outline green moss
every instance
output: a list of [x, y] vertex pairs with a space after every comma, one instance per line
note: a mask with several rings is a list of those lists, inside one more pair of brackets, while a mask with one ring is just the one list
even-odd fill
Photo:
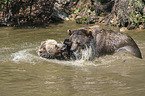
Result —
[[88, 17], [86, 16], [79, 18], [76, 19], [76, 23], [81, 24], [86, 24], [88, 19]]

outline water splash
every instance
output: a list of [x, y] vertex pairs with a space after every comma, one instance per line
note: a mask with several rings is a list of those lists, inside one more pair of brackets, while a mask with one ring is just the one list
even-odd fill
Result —
[[38, 56], [34, 56], [36, 55], [29, 53], [32, 51], [36, 50], [36, 48], [30, 48], [32, 49], [27, 49], [21, 50], [17, 52], [11, 54], [12, 60], [13, 61], [16, 63], [29, 63], [36, 64], [38, 61]]
[[91, 55], [92, 57], [92, 51], [91, 47], [87, 48], [85, 49], [87, 50], [82, 50], [82, 55], [81, 59], [77, 60], [73, 60], [67, 61], [63, 60], [49, 59], [43, 58], [38, 56], [37, 53], [38, 49], [37, 51], [38, 48], [32, 48], [21, 50], [17, 52], [11, 54], [12, 61], [14, 61], [16, 63], [23, 64], [27, 63], [34, 64], [42, 63], [43, 65], [43, 62], [49, 62], [63, 65], [74, 66], [97, 66], [108, 65], [109, 67], [109, 63], [116, 62], [114, 61], [121, 60], [123, 61], [130, 58], [133, 58], [129, 56], [131, 55], [129, 55], [123, 52], [119, 52], [113, 55], [103, 56], [105, 57], [96, 58], [95, 60], [91, 61], [89, 59]]

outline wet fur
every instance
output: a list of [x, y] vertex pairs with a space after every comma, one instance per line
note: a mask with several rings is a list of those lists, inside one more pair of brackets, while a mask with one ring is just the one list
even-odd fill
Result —
[[69, 39], [65, 39], [63, 44], [59, 44], [62, 46], [58, 46], [60, 45], [54, 40], [49, 40], [51, 39], [44, 41], [42, 41], [38, 51], [38, 55], [44, 58], [51, 59], [66, 60], [70, 60], [75, 59], [75, 57], [71, 51], [70, 52], [71, 45], [71, 41], [70, 43]]
[[124, 49], [131, 53], [133, 55], [139, 58], [143, 58], [142, 57], [140, 50], [135, 42], [131, 37], [126, 34], [121, 33], [116, 31], [111, 30], [107, 30], [95, 26], [87, 28], [82, 28], [74, 30], [68, 30], [69, 32], [70, 38], [69, 38], [72, 43], [71, 50], [75, 52], [81, 52], [79, 51], [85, 48], [85, 46], [91, 46], [92, 50], [92, 56], [89, 58], [94, 59], [96, 57], [104, 56], [105, 55], [109, 55], [113, 54], [118, 51]]

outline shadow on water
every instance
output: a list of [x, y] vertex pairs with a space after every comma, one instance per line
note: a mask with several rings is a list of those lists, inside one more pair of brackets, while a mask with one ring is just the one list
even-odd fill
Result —
[[[145, 69], [145, 59], [139, 59], [124, 51], [119, 52], [113, 55], [110, 55], [98, 58], [93, 61], [82, 60], [70, 61], [64, 61], [49, 59], [40, 58], [37, 54], [37, 52], [41, 42], [47, 39], [54, 39], [59, 42], [61, 42], [66, 38], [68, 38], [67, 31], [69, 29], [74, 29], [82, 27], [86, 27], [88, 25], [78, 25], [72, 22], [65, 22], [57, 25], [53, 24], [46, 28], [3, 28], [0, 29], [0, 74], [0, 90], [1, 96], [91, 96], [108, 96], [144, 96], [145, 92], [144, 93], [145, 87], [145, 75], [144, 77]], [[132, 31], [127, 33], [136, 41], [140, 48], [143, 55], [145, 54], [145, 31]], [[119, 29], [114, 28], [118, 31]]]

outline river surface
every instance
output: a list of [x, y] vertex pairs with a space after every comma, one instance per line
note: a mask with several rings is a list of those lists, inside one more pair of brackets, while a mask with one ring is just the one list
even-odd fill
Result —
[[[64, 39], [69, 37], [67, 33], [67, 29], [74, 29], [82, 27], [87, 27], [87, 25], [79, 25], [72, 22], [66, 22], [58, 24], [52, 24], [47, 27], [49, 28], [18, 28], [4, 27], [0, 27], [0, 96], [145, 96], [145, 58], [141, 59], [135, 57], [128, 53], [129, 52], [123, 51], [119, 52], [113, 55], [105, 56], [97, 59], [93, 61], [78, 60], [74, 61], [68, 61], [52, 60], [41, 58], [37, 55], [38, 49], [42, 41], [49, 39], [54, 39], [59, 42], [62, 42]], [[138, 31], [134, 31], [126, 32], [135, 40], [139, 47], [143, 55], [145, 55], [145, 31]], [[114, 30], [118, 30], [117, 28]]]

